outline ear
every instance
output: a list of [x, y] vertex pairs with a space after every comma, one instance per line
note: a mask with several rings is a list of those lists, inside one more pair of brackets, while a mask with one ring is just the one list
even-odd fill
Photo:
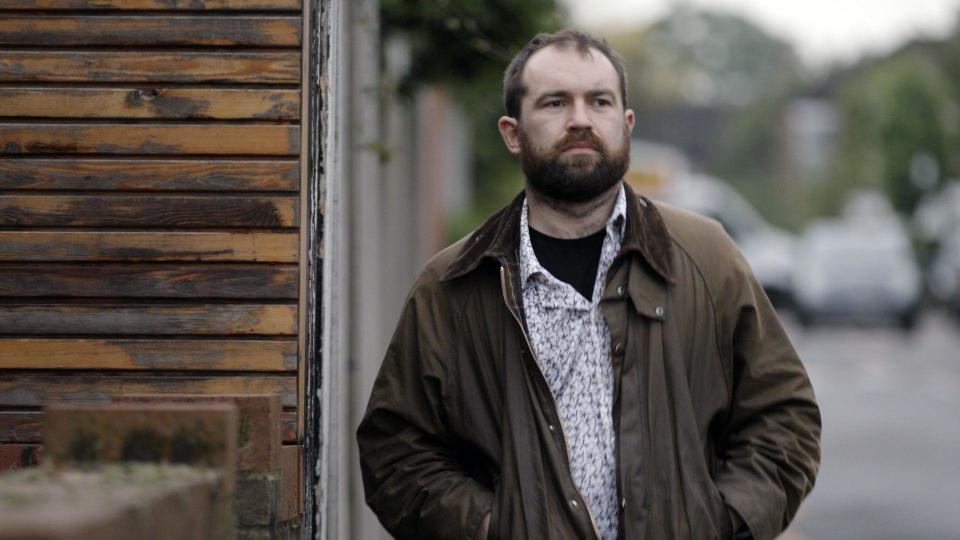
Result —
[[629, 133], [630, 132], [631, 134], [636, 121], [635, 112], [631, 109], [625, 109], [625, 120], [627, 124]]
[[519, 132], [519, 125], [517, 119], [507, 116], [502, 116], [498, 121], [498, 127], [506, 147], [511, 154], [515, 155], [519, 155], [520, 151]]

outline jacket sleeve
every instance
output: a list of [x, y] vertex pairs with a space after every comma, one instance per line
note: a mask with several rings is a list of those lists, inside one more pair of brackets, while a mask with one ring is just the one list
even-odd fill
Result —
[[725, 500], [743, 519], [756, 540], [773, 539], [788, 526], [803, 499], [812, 489], [819, 466], [821, 422], [820, 413], [809, 378], [764, 292], [740, 253], [727, 238], [733, 261], [731, 271], [724, 277], [717, 304], [721, 345], [726, 357], [732, 359], [731, 399], [724, 440], [720, 440], [721, 462], [716, 482]]
[[449, 352], [453, 344], [453, 323], [450, 311], [440, 308], [435, 295], [415, 286], [402, 315], [374, 384], [366, 412], [357, 432], [361, 469], [366, 500], [386, 529], [397, 538], [473, 539], [484, 515], [492, 507], [493, 493], [464, 472], [455, 450], [455, 439], [448, 429], [449, 398], [454, 390], [449, 386], [453, 379], [447, 371], [451, 362]]

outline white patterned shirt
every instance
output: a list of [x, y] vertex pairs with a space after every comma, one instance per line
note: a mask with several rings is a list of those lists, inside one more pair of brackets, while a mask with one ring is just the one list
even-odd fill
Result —
[[612, 413], [613, 399], [613, 372], [609, 329], [598, 305], [602, 296], [607, 270], [621, 247], [626, 219], [626, 201], [625, 192], [622, 186], [607, 225], [591, 300], [587, 300], [571, 285], [556, 278], [540, 265], [533, 250], [530, 239], [527, 202], [522, 203], [519, 256], [524, 312], [534, 353], [555, 399], [566, 439], [570, 469], [574, 483], [587, 503], [604, 540], [616, 539], [618, 524], [618, 510], [615, 453], [615, 438]]

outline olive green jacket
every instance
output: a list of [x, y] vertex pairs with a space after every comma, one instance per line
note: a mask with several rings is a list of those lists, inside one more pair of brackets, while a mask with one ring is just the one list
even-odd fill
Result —
[[[812, 489], [819, 464], [821, 422], [810, 381], [776, 315], [742, 255], [717, 222], [636, 196], [628, 187], [627, 225], [622, 248], [608, 273], [600, 308], [610, 328], [614, 373], [614, 425], [617, 443], [618, 490], [621, 496], [620, 539], [711, 539], [733, 537], [730, 507], [743, 518], [756, 540], [772, 539], [789, 524], [804, 496]], [[490, 539], [594, 538], [596, 527], [570, 476], [563, 430], [552, 395], [533, 354], [524, 329], [517, 257], [521, 195], [472, 234], [433, 257], [414, 284], [375, 383], [365, 416], [357, 432], [366, 500], [386, 528], [399, 539], [473, 539], [483, 516], [491, 511]]]

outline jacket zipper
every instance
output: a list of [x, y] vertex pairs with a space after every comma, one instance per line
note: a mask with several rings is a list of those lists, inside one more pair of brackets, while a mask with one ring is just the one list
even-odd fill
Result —
[[[563, 441], [565, 456], [569, 456], [569, 445], [565, 431], [562, 418], [554, 396], [540, 364], [535, 351], [531, 344], [525, 328], [519, 318], [510, 307], [506, 289], [505, 268], [501, 263], [500, 270], [500, 274], [501, 288], [505, 304], [512, 316], [519, 326], [531, 355], [534, 355], [534, 361], [537, 366], [537, 371], [540, 375], [548, 391], [553, 409], [558, 421]], [[584, 506], [586, 510], [597, 540], [603, 540], [589, 505], [571, 477], [571, 483]], [[568, 461], [569, 468], [569, 457], [567, 457]]]

